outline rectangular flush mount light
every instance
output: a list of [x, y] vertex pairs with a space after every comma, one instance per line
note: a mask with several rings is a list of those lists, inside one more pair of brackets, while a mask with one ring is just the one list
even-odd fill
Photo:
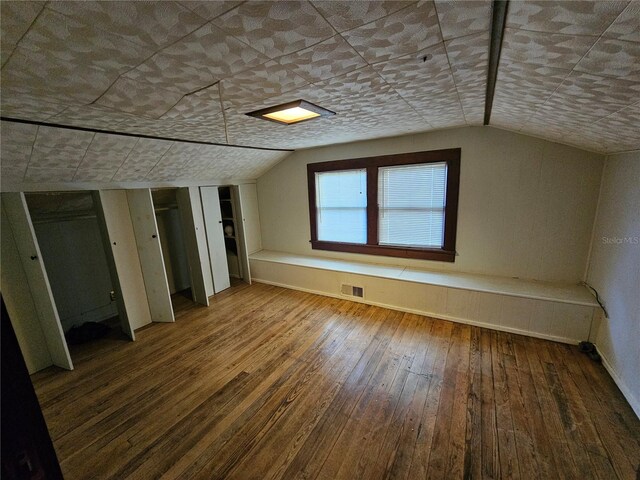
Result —
[[247, 115], [287, 125], [309, 120], [320, 117], [335, 115], [336, 113], [301, 99], [292, 102], [251, 112], [246, 114]]

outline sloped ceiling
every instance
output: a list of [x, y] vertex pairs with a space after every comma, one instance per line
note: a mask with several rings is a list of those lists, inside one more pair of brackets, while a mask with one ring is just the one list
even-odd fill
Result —
[[[289, 1], [35, 2], [1, 1], [2, 117], [174, 139], [167, 141], [2, 122], [2, 184], [58, 182], [118, 182], [255, 178], [295, 149], [483, 123], [491, 17], [490, 1]], [[640, 2], [608, 1], [590, 2], [510, 2], [491, 124], [605, 153], [640, 148]], [[302, 98], [337, 112], [333, 117], [287, 126], [245, 116], [246, 112]], [[211, 142], [221, 146], [183, 143], [175, 140]], [[227, 145], [276, 149], [280, 151], [225, 147]]]

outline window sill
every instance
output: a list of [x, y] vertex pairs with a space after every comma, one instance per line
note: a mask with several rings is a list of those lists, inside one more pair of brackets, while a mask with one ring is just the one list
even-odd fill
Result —
[[455, 252], [438, 249], [424, 249], [404, 247], [399, 247], [372, 245], [367, 245], [337, 242], [317, 241], [311, 241], [312, 248], [318, 250], [334, 251], [393, 257], [418, 259], [448, 262], [455, 262]]

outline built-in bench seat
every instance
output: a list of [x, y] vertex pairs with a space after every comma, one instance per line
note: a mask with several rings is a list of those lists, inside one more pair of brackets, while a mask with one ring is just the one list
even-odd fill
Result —
[[[587, 339], [592, 319], [598, 305], [595, 299], [586, 287], [580, 285], [560, 284], [530, 280], [474, 274], [434, 271], [399, 266], [381, 265], [263, 250], [250, 255], [252, 278], [257, 281], [342, 298], [349, 298], [367, 303], [420, 314], [502, 330], [572, 343]], [[342, 294], [344, 284], [362, 287], [365, 293], [362, 299]]]

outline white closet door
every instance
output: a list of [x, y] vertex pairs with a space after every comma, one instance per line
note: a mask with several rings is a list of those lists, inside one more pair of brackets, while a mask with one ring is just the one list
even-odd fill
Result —
[[199, 190], [198, 187], [187, 187], [177, 189], [176, 197], [180, 214], [187, 251], [189, 265], [192, 293], [194, 301], [203, 305], [209, 306], [208, 296], [213, 295], [213, 282], [211, 274], [205, 229]]
[[2, 198], [2, 205], [17, 247], [24, 272], [26, 277], [40, 325], [53, 364], [66, 369], [73, 370], [73, 365], [69, 353], [57, 310], [31, 220], [25, 198], [23, 193], [3, 193]]
[[134, 330], [151, 323], [151, 317], [134, 231], [125, 190], [100, 190], [94, 196], [99, 221], [101, 224], [104, 242], [116, 294], [116, 301], [122, 329], [131, 339], [135, 339]]
[[251, 279], [246, 234], [245, 223], [246, 221], [244, 213], [245, 209], [242, 203], [238, 186], [233, 186], [231, 189], [237, 223], [236, 228], [236, 233], [238, 248], [238, 256], [241, 266], [242, 274], [242, 278], [246, 283], [251, 284]]
[[243, 218], [244, 236], [247, 248], [247, 253], [250, 255], [262, 249], [258, 201], [256, 184], [240, 184], [238, 188], [240, 202]]
[[143, 276], [152, 322], [171, 322], [175, 321], [162, 251], [152, 197], [150, 189], [126, 190], [126, 192]]
[[0, 289], [23, 356], [30, 375], [53, 364], [45, 337], [41, 327], [37, 311], [29, 288], [29, 284], [22, 264], [20, 255], [7, 217], [4, 208], [1, 208], [0, 249]]
[[218, 187], [200, 187], [204, 220], [206, 230], [211, 272], [212, 272], [214, 292], [218, 293], [230, 287], [230, 281], [225, 244], [221, 211], [218, 191]]

